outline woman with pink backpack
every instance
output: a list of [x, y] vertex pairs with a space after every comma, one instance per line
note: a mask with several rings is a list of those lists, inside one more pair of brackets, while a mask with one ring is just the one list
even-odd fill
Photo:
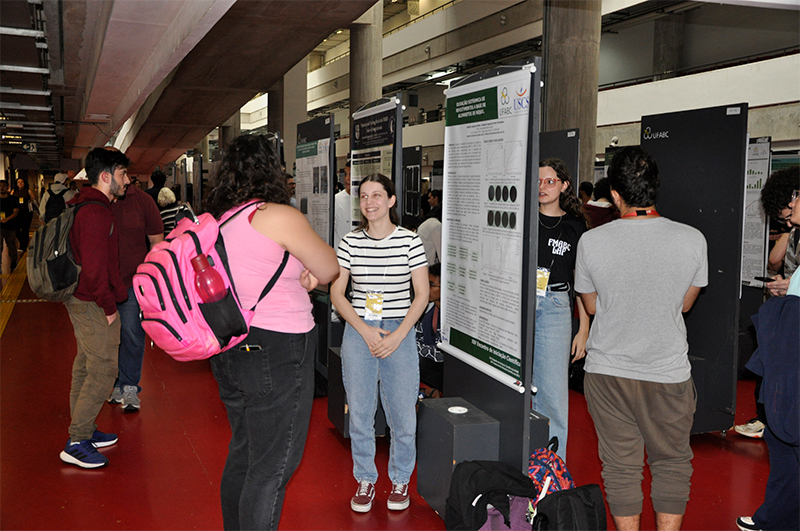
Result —
[[302, 457], [313, 402], [314, 362], [317, 335], [308, 292], [320, 282], [328, 283], [337, 276], [339, 269], [334, 250], [318, 237], [302, 213], [290, 206], [278, 157], [266, 136], [244, 134], [232, 142], [212, 181], [204, 206], [217, 219], [233, 209], [247, 208], [222, 228], [231, 273], [242, 308], [255, 305], [265, 284], [280, 266], [285, 252], [289, 253], [288, 260], [277, 281], [264, 299], [256, 305], [255, 315], [246, 338], [231, 348], [209, 359], [218, 384], [220, 396], [227, 410], [232, 436], [221, 482], [222, 514], [225, 529], [277, 529], [286, 486]]

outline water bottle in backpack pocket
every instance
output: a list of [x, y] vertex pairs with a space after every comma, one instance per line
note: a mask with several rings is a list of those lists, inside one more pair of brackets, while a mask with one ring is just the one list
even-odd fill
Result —
[[[187, 217], [181, 218], [166, 240], [155, 245], [138, 268], [133, 278], [134, 291], [140, 306], [143, 329], [158, 346], [179, 361], [206, 359], [236, 345], [247, 336], [255, 307], [268, 293], [281, 274], [288, 260], [288, 252], [284, 253], [283, 262], [262, 292], [258, 302], [250, 309], [241, 308], [227, 263], [227, 256], [220, 227], [254, 203], [250, 202], [236, 210], [228, 212], [218, 221], [208, 213], [195, 217], [187, 205]], [[213, 271], [214, 280], [207, 280], [209, 272], [198, 258], [203, 256]], [[220, 292], [216, 275], [221, 278], [224, 288], [224, 297], [218, 301], [214, 295]], [[205, 272], [199, 293], [196, 283], [197, 272]], [[199, 263], [200, 271], [192, 263]]]

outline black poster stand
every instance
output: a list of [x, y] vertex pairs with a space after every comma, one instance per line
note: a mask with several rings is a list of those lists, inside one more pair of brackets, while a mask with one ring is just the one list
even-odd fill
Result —
[[580, 136], [579, 129], [564, 130], [545, 132], [540, 132], [540, 159], [551, 158], [557, 158], [563, 161], [570, 172], [573, 187], [577, 192], [581, 179], [579, 172], [580, 165], [579, 160]]
[[642, 117], [641, 146], [652, 155], [658, 165], [661, 185], [657, 201], [658, 212], [668, 218], [695, 227], [703, 233], [708, 243], [709, 284], [701, 293], [693, 307], [685, 316], [692, 373], [698, 395], [693, 433], [727, 430], [733, 425], [735, 415], [739, 316], [746, 161], [748, 104], [742, 104], [724, 106]]

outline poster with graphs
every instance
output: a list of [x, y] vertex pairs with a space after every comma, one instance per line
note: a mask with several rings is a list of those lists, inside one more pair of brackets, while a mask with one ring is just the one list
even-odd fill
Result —
[[531, 69], [521, 69], [510, 73], [448, 89], [445, 137], [443, 260], [442, 283], [442, 349], [509, 386], [519, 386], [522, 375], [522, 328], [521, 317], [524, 198], [526, 191], [526, 177], [531, 75]]
[[769, 176], [771, 164], [771, 137], [749, 139], [747, 166], [747, 173], [745, 181], [745, 206], [742, 259], [742, 281], [750, 286], [762, 287], [763, 283], [754, 279], [755, 276], [762, 276], [766, 275], [767, 231], [768, 221], [761, 205], [760, 197], [763, 186]]

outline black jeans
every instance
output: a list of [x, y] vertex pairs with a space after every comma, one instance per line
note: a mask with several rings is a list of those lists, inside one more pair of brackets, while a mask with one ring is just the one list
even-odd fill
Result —
[[[239, 529], [277, 529], [286, 486], [301, 460], [309, 425], [314, 389], [314, 357], [317, 335], [316, 328], [305, 334], [281, 333], [251, 328], [248, 337], [238, 346], [211, 358], [212, 371], [219, 385], [220, 396], [226, 407], [232, 433], [229, 451], [221, 482], [221, 497], [224, 528], [228, 530]], [[244, 345], [249, 345], [251, 350], [246, 352]]]

